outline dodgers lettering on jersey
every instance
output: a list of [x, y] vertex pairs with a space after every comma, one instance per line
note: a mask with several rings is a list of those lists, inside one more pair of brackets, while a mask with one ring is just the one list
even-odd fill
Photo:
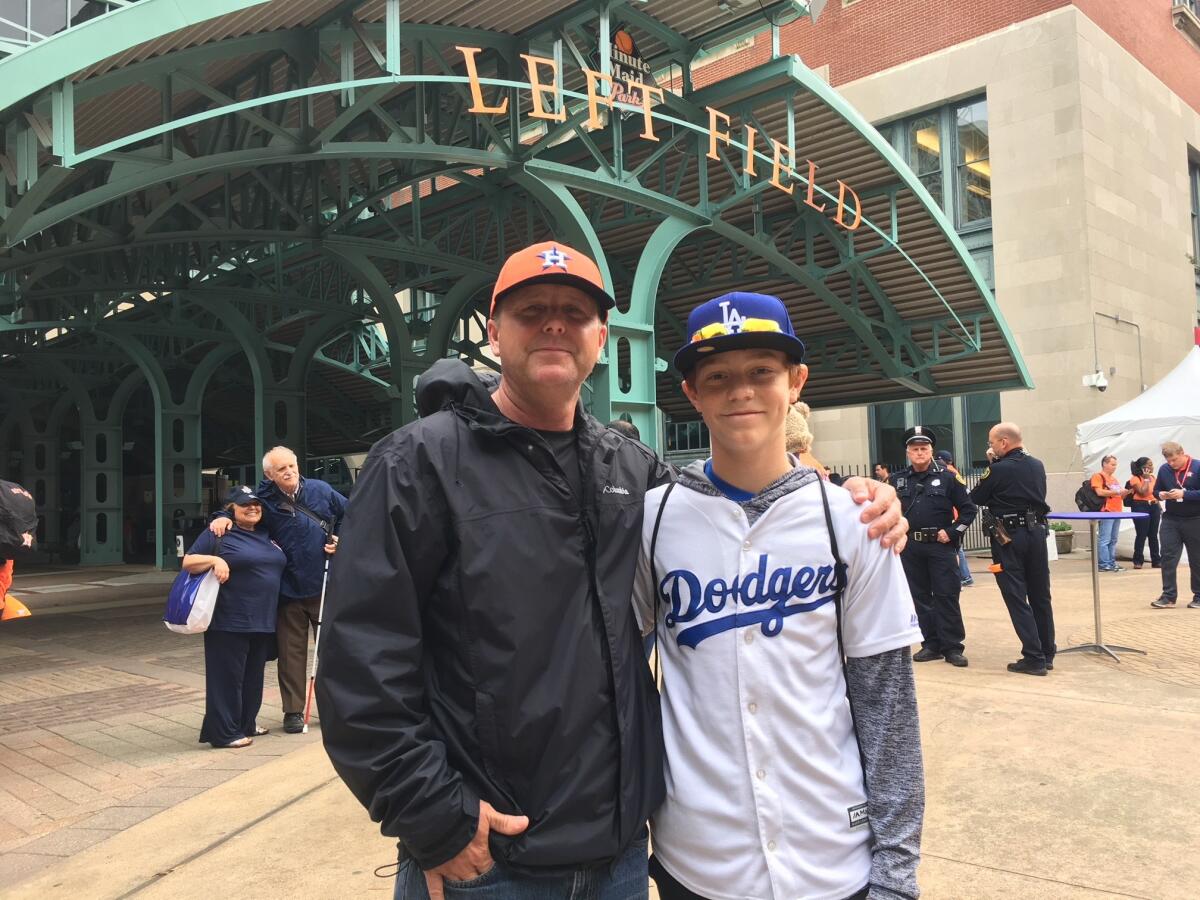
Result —
[[760, 554], [756, 570], [744, 577], [734, 576], [731, 581], [716, 577], [702, 584], [699, 575], [688, 569], [677, 569], [668, 573], [659, 585], [660, 598], [671, 607], [663, 620], [668, 630], [695, 621], [707, 613], [711, 616], [698, 624], [680, 628], [675, 637], [679, 645], [694, 648], [707, 638], [735, 628], [760, 625], [763, 636], [773, 637], [781, 633], [786, 617], [816, 609], [834, 599], [835, 594], [845, 583], [844, 566], [779, 566], [771, 569], [768, 554]]

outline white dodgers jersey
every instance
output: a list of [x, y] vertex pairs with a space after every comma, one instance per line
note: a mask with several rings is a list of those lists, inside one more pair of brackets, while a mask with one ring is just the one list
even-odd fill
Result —
[[[662, 673], [667, 796], [652, 821], [654, 854], [682, 885], [713, 900], [842, 900], [868, 883], [871, 866], [871, 839], [861, 767], [838, 649], [834, 600], [835, 565], [816, 481], [778, 499], [752, 526], [738, 504], [681, 487], [673, 489], [660, 525], [655, 569], [661, 582], [655, 587], [648, 559], [651, 536], [665, 487], [646, 494], [642, 547], [634, 601], [644, 632], [653, 629], [656, 599]], [[922, 639], [899, 557], [870, 538], [847, 491], [827, 485], [833, 521], [848, 579], [843, 600], [843, 635], [847, 656], [864, 657], [904, 647]]]

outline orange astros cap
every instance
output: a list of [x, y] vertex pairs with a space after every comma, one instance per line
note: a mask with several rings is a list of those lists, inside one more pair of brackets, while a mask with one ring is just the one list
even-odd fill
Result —
[[606, 290], [598, 266], [586, 255], [560, 242], [550, 241], [529, 246], [510, 255], [501, 269], [494, 287], [489, 314], [493, 316], [497, 302], [517, 288], [535, 282], [545, 282], [569, 285], [580, 289], [595, 299], [599, 307], [602, 319], [607, 318], [607, 311], [616, 305], [614, 298]]

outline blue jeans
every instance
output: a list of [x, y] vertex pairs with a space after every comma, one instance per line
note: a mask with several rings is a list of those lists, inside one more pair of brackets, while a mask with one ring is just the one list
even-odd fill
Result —
[[1116, 568], [1115, 552], [1121, 519], [1101, 519], [1098, 523], [1098, 556], [1099, 568], [1103, 570]]
[[1144, 552], [1145, 544], [1149, 541], [1151, 564], [1156, 565], [1160, 564], [1159, 536], [1161, 513], [1161, 505], [1135, 501], [1132, 506], [1133, 512], [1144, 512], [1148, 514], [1148, 518], [1133, 519], [1136, 534], [1133, 558], [1134, 564], [1141, 565], [1145, 563]]
[[[647, 900], [649, 879], [647, 838], [643, 836], [634, 841], [612, 866], [582, 868], [564, 875], [543, 878], [518, 875], [508, 871], [498, 864], [479, 877], [465, 882], [443, 881], [446, 900], [471, 898], [475, 900]], [[413, 859], [408, 859], [401, 863], [396, 879], [394, 900], [428, 900], [429, 896], [423, 872]]]
[[967, 582], [973, 581], [973, 579], [964, 550], [960, 547], [958, 550], [958, 561], [960, 573], [960, 581]]

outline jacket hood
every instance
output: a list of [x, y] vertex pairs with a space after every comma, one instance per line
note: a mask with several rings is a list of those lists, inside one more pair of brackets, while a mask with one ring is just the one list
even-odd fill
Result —
[[438, 360], [418, 378], [416, 392], [418, 415], [424, 417], [443, 409], [455, 406], [494, 411], [491, 395], [499, 381], [499, 376], [492, 372], [478, 373], [458, 359], [444, 358]]

